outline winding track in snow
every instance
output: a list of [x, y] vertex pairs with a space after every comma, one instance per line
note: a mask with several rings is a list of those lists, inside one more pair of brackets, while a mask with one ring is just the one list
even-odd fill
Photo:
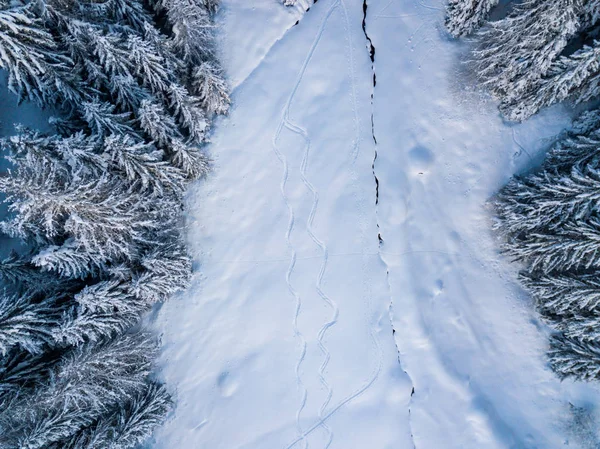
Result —
[[[314, 233], [312, 228], [318, 205], [319, 200], [319, 196], [318, 192], [308, 179], [306, 173], [311, 142], [306, 131], [302, 128], [296, 127], [287, 121], [288, 128], [302, 135], [305, 140], [305, 148], [301, 165], [300, 176], [305, 186], [309, 189], [313, 196], [313, 202], [307, 223], [307, 231], [312, 240], [321, 250], [323, 257], [321, 265], [315, 286], [317, 293], [321, 298], [332, 310], [332, 316], [330, 320], [323, 325], [319, 331], [317, 340], [320, 349], [324, 356], [324, 359], [319, 368], [318, 374], [321, 384], [327, 389], [327, 395], [319, 410], [319, 419], [321, 419], [333, 395], [333, 389], [326, 380], [324, 373], [330, 359], [330, 353], [324, 343], [325, 333], [338, 322], [339, 309], [335, 301], [327, 295], [322, 289], [322, 282], [327, 267], [329, 250], [325, 244]], [[333, 433], [329, 427], [323, 422], [322, 426], [325, 430], [328, 436], [328, 440], [325, 449], [329, 447], [333, 439]]]
[[[348, 64], [351, 82], [351, 94], [355, 128], [355, 137], [353, 141], [350, 163], [351, 178], [355, 183], [358, 178], [355, 168], [356, 161], [360, 152], [360, 120], [358, 114], [354, 53], [349, 14], [344, 0], [336, 0], [328, 11], [318, 32], [300, 73], [304, 73], [321, 38], [325, 24], [338, 5], [342, 7], [349, 48], [349, 60]], [[321, 409], [319, 419], [302, 434], [289, 444], [285, 449], [290, 449], [303, 440], [315, 430], [320, 427], [324, 427], [327, 420], [345, 405], [359, 397], [373, 385], [380, 375], [383, 362], [383, 350], [371, 326], [369, 330], [370, 336], [376, 348], [378, 356], [377, 364], [373, 372], [365, 383], [359, 388], [336, 404], [330, 411], [323, 416], [323, 413], [331, 398], [329, 394], [325, 404]], [[365, 220], [362, 213], [359, 219], [362, 228], [366, 228]], [[292, 91], [292, 99], [300, 83], [301, 78]], [[360, 201], [357, 199], [359, 213], [364, 210]], [[326, 323], [319, 334], [325, 331], [331, 326]], [[365, 260], [363, 265], [367, 264], [366, 254], [361, 254]], [[331, 445], [331, 433], [326, 448]], [[288, 112], [290, 100], [286, 106]]]
[[289, 215], [288, 225], [285, 236], [286, 244], [291, 253], [290, 263], [285, 275], [287, 288], [295, 300], [295, 308], [293, 320], [293, 330], [295, 337], [300, 341], [301, 351], [295, 367], [296, 382], [301, 395], [301, 401], [296, 413], [296, 426], [298, 434], [301, 436], [300, 440], [304, 441], [304, 446], [307, 447], [307, 442], [302, 435], [302, 428], [300, 422], [300, 416], [306, 404], [307, 398], [307, 390], [302, 382], [300, 374], [300, 367], [306, 355], [307, 343], [299, 329], [298, 324], [298, 319], [302, 304], [300, 296], [293, 287], [291, 281], [291, 276], [296, 264], [297, 252], [291, 242], [290, 236], [294, 226], [295, 218], [294, 211], [290, 203], [285, 190], [289, 175], [289, 172], [287, 160], [278, 147], [278, 143], [284, 124], [283, 119], [278, 126], [272, 142], [272, 147], [274, 152], [281, 163], [283, 169], [282, 180], [280, 184], [280, 191]]
[[[330, 354], [323, 342], [326, 331], [336, 323], [339, 312], [336, 304], [321, 289], [322, 280], [327, 266], [328, 256], [328, 250], [324, 243], [315, 236], [312, 230], [312, 225], [318, 204], [318, 193], [306, 177], [306, 172], [310, 143], [306, 130], [295, 125], [290, 121], [289, 116], [292, 101], [296, 95], [305, 73], [325, 30], [327, 22], [339, 4], [339, 0], [336, 0], [326, 14], [300, 70], [293, 88], [284, 106], [282, 116], [273, 139], [273, 148], [278, 158], [282, 162], [284, 173], [281, 188], [290, 216], [289, 226], [286, 235], [286, 240], [292, 252], [292, 260], [285, 278], [290, 290], [296, 297], [297, 306], [294, 319], [295, 329], [299, 331], [297, 327], [297, 321], [300, 309], [300, 297], [291, 286], [290, 277], [295, 265], [296, 257], [296, 252], [291, 244], [290, 235], [293, 229], [294, 219], [294, 212], [285, 193], [285, 184], [288, 178], [288, 167], [286, 159], [278, 148], [277, 144], [284, 127], [301, 136], [305, 141], [305, 149], [301, 169], [301, 179], [313, 194], [313, 203], [307, 225], [308, 232], [313, 241], [318, 245], [323, 253], [323, 260], [316, 283], [316, 288], [319, 295], [333, 310], [333, 315], [331, 320], [324, 324], [318, 334], [318, 344], [324, 355], [324, 360], [319, 369], [319, 379], [327, 391], [327, 396], [319, 411], [319, 420], [326, 432], [328, 440], [326, 448], [330, 447], [333, 437], [331, 429], [326, 425], [322, 415], [333, 395], [333, 390], [324, 377], [324, 372], [330, 358]], [[301, 433], [300, 415], [306, 403], [307, 391], [304, 387], [303, 392], [303, 399], [296, 415], [296, 424], [299, 434], [299, 440], [307, 447], [306, 435]], [[296, 370], [297, 382], [301, 384], [299, 368], [306, 353], [306, 343], [303, 339], [303, 351]]]

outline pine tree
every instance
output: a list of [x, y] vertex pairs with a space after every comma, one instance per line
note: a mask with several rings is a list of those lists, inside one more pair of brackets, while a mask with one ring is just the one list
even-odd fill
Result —
[[581, 380], [599, 380], [600, 360], [597, 355], [600, 338], [600, 284], [597, 277], [600, 272], [600, 218], [599, 214], [600, 160], [600, 112], [594, 111], [583, 115], [553, 148], [543, 166], [536, 172], [513, 180], [500, 191], [494, 202], [499, 220], [497, 226], [505, 238], [504, 249], [511, 257], [522, 263], [521, 280], [534, 298], [540, 315], [558, 332], [552, 339], [549, 355], [551, 365], [560, 377], [574, 377]]
[[102, 276], [110, 269], [105, 258], [82, 250], [73, 240], [68, 240], [61, 246], [53, 245], [46, 247], [35, 255], [31, 260], [34, 265], [45, 271], [53, 271], [61, 276], [73, 279], [85, 279], [89, 277], [97, 278]]
[[83, 119], [89, 127], [93, 135], [98, 136], [102, 136], [114, 134], [117, 135], [126, 135], [134, 132], [129, 123], [130, 115], [128, 112], [120, 113], [115, 113], [116, 106], [96, 100], [95, 101], [82, 103], [81, 108], [81, 114]]
[[521, 121], [535, 114], [542, 108], [571, 98], [575, 103], [589, 101], [600, 94], [600, 43], [595, 42], [593, 47], [586, 46], [569, 57], [562, 57], [552, 63], [546, 75], [530, 86], [525, 94], [502, 103], [501, 109], [509, 120]]
[[11, 349], [18, 347], [33, 354], [42, 352], [45, 345], [53, 343], [52, 334], [55, 328], [61, 323], [61, 313], [64, 309], [64, 302], [59, 294], [49, 294], [41, 300], [36, 300], [35, 295], [11, 295], [5, 294], [0, 296], [0, 355], [6, 356]]
[[175, 293], [186, 288], [189, 284], [191, 276], [191, 261], [184, 248], [180, 243], [176, 242], [171, 245], [153, 250], [144, 256], [141, 261], [142, 266], [144, 270], [140, 271], [133, 276], [132, 283], [132, 292], [139, 298], [149, 304], [164, 301]]
[[181, 169], [188, 179], [197, 179], [209, 172], [209, 160], [201, 151], [198, 147], [192, 144], [187, 144], [184, 142], [179, 140], [175, 140], [171, 149], [171, 161], [173, 165]]
[[130, 286], [125, 282], [114, 280], [108, 280], [86, 287], [74, 296], [74, 300], [77, 305], [71, 308], [63, 314], [62, 319], [52, 330], [52, 338], [58, 343], [64, 343], [75, 346], [87, 342], [100, 342], [122, 334], [137, 323], [141, 316], [148, 308], [147, 304], [133, 295]]
[[33, 295], [39, 295], [45, 292], [53, 292], [70, 290], [73, 282], [59, 277], [51, 273], [42, 271], [31, 263], [31, 259], [20, 256], [14, 251], [9, 257], [0, 262], [0, 281], [5, 289], [5, 291], [20, 295], [24, 294]]
[[191, 0], [164, 0], [163, 4], [166, 11], [167, 18], [172, 28], [172, 37], [170, 43], [175, 52], [181, 56], [188, 63], [196, 64], [213, 55], [213, 25], [210, 20], [209, 11], [198, 2]]
[[117, 24], [121, 26], [128, 26], [139, 32], [143, 30], [145, 25], [153, 19], [146, 11], [143, 3], [137, 1], [119, 0], [106, 0], [101, 2], [83, 2], [80, 6], [83, 10], [86, 17], [95, 22]]
[[580, 27], [580, 9], [578, 0], [558, 0], [554, 1], [538, 0], [527, 0], [516, 5], [508, 17], [499, 21], [491, 22], [478, 33], [478, 48], [474, 53], [476, 72], [493, 94], [509, 102], [523, 93], [542, 76], [547, 73], [552, 63], [565, 47], [569, 39], [576, 35]]
[[200, 64], [193, 72], [193, 85], [194, 91], [199, 97], [201, 106], [210, 114], [222, 114], [226, 113], [229, 107], [230, 101], [228, 90], [219, 67], [212, 62], [207, 61]]
[[180, 126], [184, 128], [192, 141], [199, 142], [204, 140], [207, 123], [205, 115], [200, 106], [200, 100], [196, 97], [192, 96], [184, 86], [173, 84], [169, 86], [168, 99], [169, 97], [169, 107], [173, 112]]
[[[570, 166], [570, 172], [557, 172], [555, 166], [547, 170], [543, 170], [526, 178], [513, 178], [498, 195], [497, 212], [502, 221], [502, 226], [505, 231], [515, 235], [526, 232], [531, 233], [546, 229], [551, 230], [565, 228], [567, 223], [585, 221], [591, 218], [595, 211], [595, 202], [600, 200], [600, 173], [594, 164], [576, 165]], [[582, 138], [572, 143], [586, 143], [587, 138]]]
[[600, 380], [600, 347], [595, 343], [587, 343], [561, 336], [556, 336], [551, 339], [549, 355], [550, 359], [550, 363], [554, 371], [563, 379], [571, 377], [583, 381], [595, 381]]
[[128, 181], [143, 192], [152, 193], [162, 198], [169, 198], [169, 194], [181, 195], [185, 189], [186, 183], [185, 175], [181, 170], [165, 161], [164, 152], [153, 145], [141, 142], [137, 142], [127, 135], [123, 136], [112, 135], [105, 140], [103, 150], [106, 158], [110, 158], [111, 165], [115, 170], [123, 173]]
[[584, 0], [582, 5], [583, 9], [582, 18], [582, 24], [584, 29], [591, 27], [597, 24], [600, 19], [600, 0]]
[[128, 193], [126, 186], [104, 179], [84, 183], [72, 181], [65, 185], [60, 178], [52, 176], [42, 179], [37, 174], [31, 175], [21, 171], [19, 178], [10, 178], [0, 183], [0, 187], [12, 198], [19, 201], [11, 204], [11, 209], [16, 212], [16, 216], [4, 224], [5, 231], [10, 235], [38, 242], [48, 242], [60, 246], [68, 240], [66, 247], [91, 254], [96, 266], [100, 266], [109, 260], [136, 259], [139, 253], [138, 246], [142, 244], [149, 244], [153, 242], [152, 234], [160, 230], [165, 223], [170, 223], [171, 217], [176, 216], [176, 205], [168, 201], [162, 201], [146, 196], [133, 196]]
[[154, 428], [162, 423], [166, 414], [171, 408], [171, 399], [164, 387], [150, 383], [146, 390], [134, 396], [108, 413], [102, 416], [90, 425], [81, 429], [78, 433], [69, 438], [51, 446], [49, 449], [101, 449], [105, 448], [118, 449], [126, 449], [134, 447], [143, 442], [150, 436]]
[[44, 448], [76, 434], [116, 407], [120, 407], [145, 390], [152, 360], [156, 353], [156, 344], [144, 334], [121, 337], [101, 345], [90, 345], [82, 346], [66, 354], [52, 370], [45, 388], [35, 388], [15, 397], [9, 407], [0, 412], [0, 445], [4, 448]]
[[23, 128], [1, 144], [10, 154], [11, 171], [0, 179], [0, 190], [6, 194], [11, 214], [1, 225], [3, 231], [26, 242], [29, 252], [0, 262], [0, 277], [6, 284], [6, 295], [0, 301], [0, 374], [0, 448], [131, 448], [141, 443], [165, 417], [171, 405], [169, 393], [148, 378], [158, 346], [145, 335], [132, 333], [141, 317], [156, 301], [164, 301], [190, 283], [192, 263], [185, 249], [182, 227], [182, 196], [189, 182], [208, 172], [209, 163], [202, 149], [213, 114], [225, 114], [230, 102], [222, 72], [215, 58], [213, 19], [219, 0], [151, 0], [152, 12], [140, 0], [107, 0], [100, 2], [73, 2], [62, 0], [41, 0], [21, 6], [0, 7], [0, 66], [9, 72], [9, 87], [23, 98], [56, 108], [61, 117], [52, 120], [57, 134], [43, 135]]
[[221, 1], [222, 0], [199, 0], [199, 2], [209, 13], [210, 14], [214, 14], [218, 11]]
[[521, 273], [521, 279], [524, 285], [536, 300], [539, 311], [545, 316], [551, 317], [556, 321], [576, 315], [583, 316], [596, 315], [600, 316], [600, 280], [597, 272], [579, 274], [566, 272], [557, 274], [535, 275]]
[[456, 37], [469, 34], [483, 25], [474, 37], [475, 45], [471, 65], [480, 80], [500, 102], [500, 108], [506, 118], [513, 121], [522, 121], [545, 107], [568, 99], [580, 103], [597, 97], [600, 92], [598, 77], [598, 44], [585, 45], [597, 37], [597, 24], [600, 18], [600, 3], [596, 0], [527, 0], [515, 3], [505, 18], [499, 20], [486, 22], [487, 13], [497, 4], [498, 0], [449, 0], [446, 25], [450, 33]]
[[9, 89], [19, 96], [20, 101], [26, 98], [36, 101], [40, 104], [50, 104], [57, 99], [57, 94], [61, 94], [73, 100], [81, 98], [72, 84], [78, 81], [68, 74], [68, 66], [70, 62], [67, 57], [62, 57], [57, 50], [57, 46], [51, 35], [44, 28], [42, 21], [34, 15], [32, 3], [22, 6], [17, 6], [0, 9], [0, 67], [8, 71], [9, 77], [8, 83]]
[[26, 391], [31, 391], [35, 388], [46, 383], [52, 369], [59, 361], [62, 350], [54, 348], [39, 354], [35, 354], [15, 348], [4, 356], [0, 358], [0, 410], [7, 410], [9, 405], [15, 401], [19, 395], [21, 395]]
[[458, 37], [471, 34], [483, 24], [491, 10], [498, 4], [499, 0], [450, 0], [447, 8], [446, 27], [453, 37]]

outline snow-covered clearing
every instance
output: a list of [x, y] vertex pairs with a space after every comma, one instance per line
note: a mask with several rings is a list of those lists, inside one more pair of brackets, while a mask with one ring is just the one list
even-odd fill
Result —
[[[515, 270], [498, 256], [484, 202], [516, 171], [526, 168], [570, 120], [562, 108], [554, 108], [520, 126], [503, 125], [493, 104], [468, 89], [459, 66], [460, 45], [446, 39], [441, 0], [369, 0], [363, 32], [364, 3], [350, 0], [320, 0], [305, 13], [302, 4], [286, 10], [275, 0], [224, 0], [222, 43], [225, 63], [234, 87], [232, 114], [217, 125], [211, 150], [216, 165], [212, 176], [195, 187], [189, 197], [189, 240], [198, 267], [193, 289], [163, 307], [156, 322], [165, 343], [162, 374], [178, 396], [178, 410], [157, 436], [158, 448], [262, 449], [285, 448], [525, 448], [586, 447], [573, 432], [568, 402], [578, 405], [598, 403], [596, 388], [557, 380], [544, 364], [545, 332], [515, 281]], [[376, 50], [372, 67], [367, 36]]]

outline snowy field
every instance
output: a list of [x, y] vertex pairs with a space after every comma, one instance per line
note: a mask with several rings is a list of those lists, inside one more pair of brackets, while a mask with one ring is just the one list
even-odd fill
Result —
[[[320, 0], [305, 13], [305, 4], [286, 9], [276, 0], [225, 0], [221, 15], [223, 56], [234, 91], [231, 115], [218, 123], [210, 150], [215, 162], [213, 175], [193, 188], [189, 196], [189, 239], [197, 268], [193, 289], [162, 307], [156, 323], [165, 344], [161, 373], [178, 397], [178, 409], [157, 436], [156, 448], [267, 449], [326, 449], [575, 448], [598, 447], [598, 439], [573, 418], [569, 403], [589, 409], [593, 421], [600, 396], [594, 387], [558, 381], [545, 365], [546, 328], [534, 317], [531, 304], [516, 284], [516, 270], [498, 255], [485, 202], [514, 173], [529, 168], [570, 119], [566, 110], [554, 108], [518, 127], [502, 123], [494, 104], [469, 88], [460, 63], [463, 48], [444, 34], [441, 0], [369, 0], [363, 32], [363, 2], [345, 0]], [[375, 48], [375, 64], [371, 64], [368, 37]]]

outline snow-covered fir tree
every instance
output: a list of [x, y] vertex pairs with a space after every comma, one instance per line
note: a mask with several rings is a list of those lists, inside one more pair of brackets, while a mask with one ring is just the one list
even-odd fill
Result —
[[483, 83], [494, 95], [508, 101], [522, 94], [542, 76], [546, 74], [553, 61], [558, 57], [569, 41], [580, 29], [580, 15], [579, 0], [558, 0], [554, 1], [538, 0], [525, 0], [524, 2], [516, 4], [508, 17], [498, 21], [491, 22], [478, 33], [478, 45], [473, 55], [476, 70]]
[[150, 383], [144, 390], [115, 407], [108, 413], [104, 413], [90, 425], [84, 427], [73, 435], [49, 446], [49, 449], [99, 449], [103, 448], [124, 449], [135, 447], [146, 440], [152, 433], [153, 429], [162, 423], [165, 415], [171, 408], [171, 400], [169, 395], [163, 387]]
[[58, 117], [51, 121], [57, 131], [52, 135], [19, 128], [16, 135], [1, 142], [12, 166], [7, 175], [0, 178], [0, 189], [6, 194], [10, 212], [0, 229], [25, 243], [28, 251], [0, 262], [0, 280], [6, 291], [0, 297], [0, 448], [131, 448], [141, 443], [164, 418], [172, 403], [168, 392], [149, 377], [157, 346], [150, 337], [133, 331], [142, 316], [158, 301], [164, 301], [190, 283], [191, 265], [183, 237], [182, 198], [188, 183], [207, 173], [210, 164], [202, 149], [213, 115], [226, 113], [230, 102], [214, 43], [214, 18], [219, 0], [121, 0], [89, 1], [41, 0], [37, 1], [0, 1], [0, 67], [8, 72], [8, 87], [22, 99], [57, 108]]
[[8, 87], [22, 99], [36, 100], [40, 105], [49, 104], [56, 100], [56, 87], [65, 98], [71, 101], [77, 101], [82, 98], [77, 87], [78, 80], [69, 72], [70, 61], [65, 55], [61, 54], [56, 41], [50, 33], [45, 29], [43, 21], [35, 12], [35, 4], [29, 3], [12, 5], [8, 2], [1, 2], [0, 9], [0, 66], [8, 72]]
[[211, 113], [221, 114], [226, 112], [230, 101], [228, 92], [228, 88], [224, 82], [223, 75], [220, 68], [210, 61], [205, 61], [193, 70], [193, 82], [192, 84], [194, 91], [200, 99], [203, 108]]
[[454, 37], [458, 37], [471, 34], [483, 24], [491, 10], [499, 3], [499, 0], [449, 0], [447, 9], [446, 26], [448, 30]]
[[600, 43], [594, 42], [593, 46], [585, 46], [580, 50], [568, 57], [564, 56], [553, 62], [546, 74], [528, 88], [526, 93], [518, 97], [503, 101], [501, 108], [508, 120], [521, 121], [533, 115], [544, 107], [570, 99], [575, 103], [581, 103], [592, 99], [600, 93]]
[[504, 246], [508, 255], [522, 263], [521, 281], [534, 297], [539, 313], [557, 332], [551, 343], [550, 363], [561, 377], [574, 377], [581, 380], [600, 380], [600, 257], [600, 196], [600, 112], [596, 110], [582, 115], [572, 128], [554, 147], [541, 168], [534, 173], [514, 178], [502, 189], [494, 200], [498, 221], [497, 226], [505, 238]]
[[600, 347], [597, 343], [591, 342], [586, 342], [558, 335], [552, 338], [551, 341], [549, 355], [552, 368], [561, 378], [568, 378], [570, 377], [585, 381], [596, 381], [600, 380]]
[[588, 29], [596, 25], [600, 19], [600, 0], [586, 0], [582, 2], [582, 16], [581, 20], [583, 29]]
[[499, 3], [494, 0], [450, 0], [447, 12], [447, 29], [455, 37], [471, 33], [478, 28], [473, 39], [475, 46], [470, 59], [471, 66], [482, 83], [500, 102], [500, 108], [506, 118], [512, 121], [522, 121], [547, 106], [567, 100], [578, 104], [596, 98], [600, 92], [598, 77], [598, 24], [600, 17], [600, 3], [596, 0], [529, 0], [508, 3], [508, 15], [500, 20], [486, 21], [486, 15]]
[[22, 294], [18, 295], [3, 294], [0, 298], [0, 355], [5, 356], [15, 347], [33, 353], [42, 352], [45, 346], [52, 341], [52, 332], [61, 323], [61, 316], [64, 309], [64, 300], [57, 294], [48, 293], [43, 299], [36, 300], [35, 295]]
[[43, 388], [31, 388], [20, 391], [0, 413], [0, 448], [45, 448], [71, 437], [117, 407], [123, 406], [145, 390], [149, 384], [148, 376], [157, 350], [157, 344], [145, 334], [132, 334], [100, 344], [87, 344], [66, 352], [54, 366], [49, 370], [48, 379]]

